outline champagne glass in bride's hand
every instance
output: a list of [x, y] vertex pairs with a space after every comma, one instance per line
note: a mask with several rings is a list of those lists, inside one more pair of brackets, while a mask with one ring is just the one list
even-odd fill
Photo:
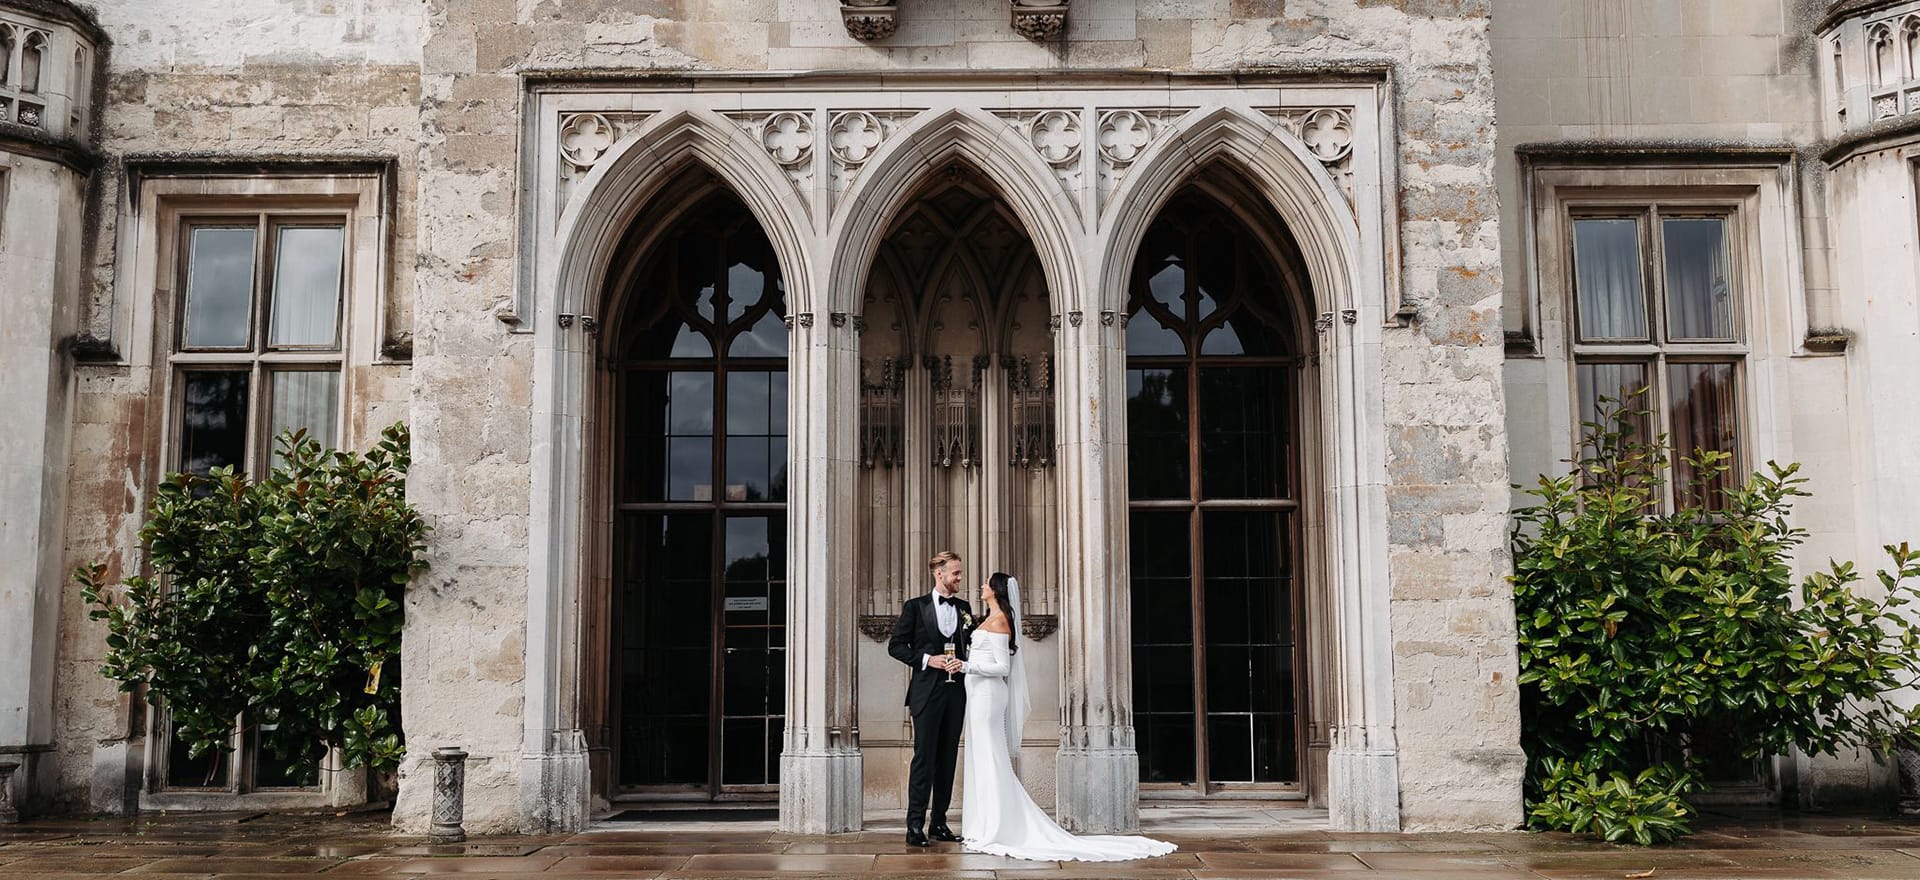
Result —
[[[950, 659], [955, 657], [957, 651], [955, 642], [949, 641], [944, 643], [943, 653], [945, 657]], [[954, 683], [953, 670], [949, 667], [947, 671], [946, 683]]]

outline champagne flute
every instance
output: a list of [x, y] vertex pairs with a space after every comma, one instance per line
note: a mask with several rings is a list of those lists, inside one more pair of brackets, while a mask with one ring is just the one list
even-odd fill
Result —
[[[948, 658], [952, 658], [956, 656], [957, 651], [955, 642], [949, 641], [944, 643], [943, 652], [944, 656]], [[950, 668], [947, 673], [946, 683], [955, 683], [952, 670]]]

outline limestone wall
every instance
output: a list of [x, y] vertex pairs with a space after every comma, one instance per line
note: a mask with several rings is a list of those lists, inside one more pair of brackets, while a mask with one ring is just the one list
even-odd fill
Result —
[[[681, 2], [465, 0], [284, 0], [267, 4], [172, 0], [156, 4], [104, 4], [101, 19], [116, 43], [104, 112], [104, 206], [84, 321], [96, 336], [123, 331], [142, 291], [123, 289], [132, 255], [116, 248], [128, 195], [122, 158], [143, 155], [391, 157], [398, 160], [392, 260], [395, 324], [414, 329], [411, 366], [371, 366], [368, 403], [384, 413], [355, 427], [364, 437], [405, 401], [416, 441], [412, 496], [433, 524], [432, 565], [409, 601], [406, 726], [413, 745], [395, 821], [413, 831], [426, 824], [427, 786], [414, 784], [429, 747], [455, 741], [470, 750], [467, 827], [484, 832], [517, 828], [527, 594], [530, 454], [545, 439], [530, 436], [531, 339], [510, 321], [519, 285], [523, 74], [632, 75], [661, 71], [1250, 69], [1265, 66], [1387, 65], [1393, 71], [1400, 193], [1398, 239], [1386, 242], [1388, 287], [1419, 310], [1409, 326], [1388, 328], [1380, 351], [1390, 436], [1380, 439], [1391, 546], [1375, 548], [1369, 576], [1391, 581], [1392, 674], [1403, 820], [1408, 828], [1508, 826], [1519, 820], [1511, 610], [1502, 583], [1507, 476], [1500, 364], [1501, 295], [1488, 0], [1079, 0], [1062, 43], [1040, 46], [1012, 33], [1003, 4], [935, 0], [905, 4], [898, 35], [876, 47], [847, 38], [835, 4], [810, 0]], [[150, 362], [81, 369], [77, 387], [69, 563], [106, 557], [126, 568], [152, 465], [144, 462], [165, 419], [148, 395]], [[106, 806], [125, 710], [95, 673], [99, 633], [75, 602], [66, 609], [62, 671], [62, 772], [70, 802]]]

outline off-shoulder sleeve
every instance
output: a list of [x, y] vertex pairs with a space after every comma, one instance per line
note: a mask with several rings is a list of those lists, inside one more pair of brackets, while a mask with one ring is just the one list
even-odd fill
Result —
[[966, 667], [966, 673], [993, 677], [1005, 677], [1009, 675], [1011, 667], [1007, 643], [996, 639], [977, 642]]

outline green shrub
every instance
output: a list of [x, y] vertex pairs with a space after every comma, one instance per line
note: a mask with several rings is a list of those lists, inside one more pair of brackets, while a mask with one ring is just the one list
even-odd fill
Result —
[[281, 761], [316, 759], [328, 746], [342, 747], [347, 766], [391, 771], [405, 752], [399, 728], [400, 654], [405, 586], [424, 565], [425, 520], [405, 501], [405, 474], [410, 462], [408, 432], [397, 423], [365, 454], [326, 450], [300, 433], [279, 437], [282, 460], [266, 479], [254, 482], [226, 467], [206, 476], [172, 474], [159, 486], [141, 535], [154, 576], [130, 576], [116, 587], [107, 583], [105, 565], [82, 566], [76, 573], [92, 618], [107, 623], [103, 674], [131, 692], [144, 684], [148, 701], [164, 705], [193, 756], [229, 748], [236, 717], [260, 727], [262, 743]]
[[1572, 830], [1567, 779], [1592, 777], [1620, 803], [1652, 803], [1665, 793], [1677, 799], [1700, 789], [1697, 742], [1709, 731], [1738, 731], [1746, 759], [1787, 752], [1832, 753], [1843, 747], [1880, 746], [1914, 728], [1914, 718], [1888, 695], [1920, 678], [1920, 627], [1901, 609], [1915, 600], [1920, 558], [1905, 545], [1886, 547], [1893, 565], [1877, 575], [1878, 591], [1864, 592], [1851, 564], [1837, 563], [1796, 583], [1789, 562], [1807, 534], [1789, 523], [1792, 500], [1807, 495], [1798, 465], [1767, 464], [1708, 507], [1698, 503], [1730, 465], [1726, 453], [1696, 452], [1688, 460], [1699, 477], [1670, 511], [1663, 499], [1669, 452], [1664, 437], [1645, 443], [1634, 436], [1642, 413], [1610, 401], [1599, 424], [1589, 424], [1581, 455], [1568, 475], [1542, 478], [1528, 492], [1538, 503], [1516, 511], [1513, 538], [1524, 746], [1529, 756], [1529, 819], [1535, 827]]
[[1594, 834], [1609, 842], [1631, 841], [1643, 846], [1667, 842], [1691, 832], [1686, 818], [1692, 813], [1682, 797], [1696, 783], [1684, 773], [1667, 766], [1646, 769], [1632, 779], [1616, 771], [1605, 779], [1579, 762], [1547, 758], [1538, 781], [1540, 796], [1528, 805], [1529, 823], [1540, 828]]

